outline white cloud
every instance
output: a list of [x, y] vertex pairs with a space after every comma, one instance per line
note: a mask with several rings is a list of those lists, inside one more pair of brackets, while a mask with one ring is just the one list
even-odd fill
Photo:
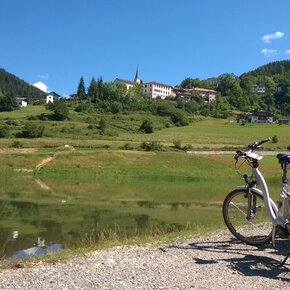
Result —
[[266, 42], [264, 43], [268, 43], [272, 42], [272, 40], [283, 38], [282, 37], [286, 34], [282, 32], [276, 32], [272, 34], [267, 34], [263, 36], [262, 37], [262, 41]]
[[290, 49], [286, 50], [285, 51], [286, 54], [290, 54]]
[[265, 49], [267, 48], [261, 50], [262, 55], [263, 54], [267, 57], [271, 57], [276, 55], [277, 54], [277, 50], [271, 49]]
[[48, 86], [42, 82], [38, 81], [40, 82], [38, 82], [32, 85], [34, 86], [41, 90], [42, 90], [42, 91], [47, 93], [48, 91]]

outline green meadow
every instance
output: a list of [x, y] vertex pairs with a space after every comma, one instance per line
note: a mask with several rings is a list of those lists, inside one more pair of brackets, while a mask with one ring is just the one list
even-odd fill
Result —
[[[265, 149], [274, 150], [272, 149], [285, 150], [290, 144], [290, 131], [288, 125], [266, 124], [249, 124], [243, 125], [237, 124], [234, 119], [218, 119], [199, 117], [191, 117], [191, 121], [189, 125], [184, 127], [179, 127], [173, 126], [168, 118], [145, 114], [145, 113], [122, 115], [111, 115], [113, 114], [102, 115], [94, 113], [77, 113], [71, 107], [70, 114], [70, 120], [60, 122], [54, 121], [44, 121], [34, 120], [34, 117], [47, 113], [44, 106], [30, 106], [11, 112], [0, 112], [0, 124], [7, 124], [8, 122], [12, 137], [1, 139], [0, 142], [1, 147], [9, 147], [17, 139], [24, 147], [49, 148], [53, 148], [67, 144], [71, 145], [78, 148], [89, 148], [98, 149], [110, 147], [110, 149], [117, 149], [128, 142], [136, 150], [142, 141], [156, 141], [164, 145], [166, 149], [170, 149], [173, 145], [174, 140], [180, 141], [182, 145], [189, 145], [194, 149], [217, 149], [240, 148], [252, 141], [274, 136], [278, 136], [279, 142], [275, 144], [266, 143]], [[13, 138], [13, 134], [20, 131], [27, 122], [40, 123], [45, 127], [44, 133], [44, 137], [33, 139]], [[154, 131], [151, 135], [142, 133], [138, 130], [143, 120], [150, 119], [154, 126]], [[98, 124], [101, 118], [105, 118], [107, 126], [105, 134], [101, 134], [98, 128]]]
[[[0, 139], [0, 255], [9, 256], [19, 249], [28, 248], [40, 237], [51, 243], [61, 243], [67, 248], [79, 246], [89, 239], [96, 243], [112, 239], [131, 239], [137, 236], [163, 236], [169, 233], [187, 231], [193, 234], [224, 228], [221, 212], [221, 205], [226, 194], [237, 186], [243, 184], [242, 178], [235, 170], [233, 154], [215, 154], [199, 155], [187, 153], [174, 147], [176, 140], [197, 150], [226, 150], [242, 149], [252, 141], [277, 135], [278, 143], [267, 143], [263, 149], [286, 152], [290, 142], [290, 132], [288, 124], [281, 126], [274, 124], [239, 125], [233, 120], [222, 120], [207, 118], [193, 118], [191, 123], [185, 127], [176, 127], [169, 125], [169, 119], [141, 114], [129, 115], [111, 115], [77, 114], [72, 111], [70, 120], [63, 122], [41, 121], [45, 128], [45, 135], [41, 138], [30, 139], [13, 137]], [[19, 130], [32, 117], [46, 112], [42, 106], [31, 106], [11, 113], [0, 113], [0, 122], [4, 123], [8, 121], [12, 124], [11, 132]], [[282, 173], [273, 152], [273, 156], [265, 156], [261, 163], [261, 169], [267, 178], [273, 199], [277, 201]], [[142, 121], [150, 117], [156, 129], [152, 134], [141, 133], [138, 129]], [[162, 145], [162, 151], [154, 151], [146, 152], [140, 149], [140, 143], [155, 141]], [[97, 124], [101, 117], [107, 118], [107, 134], [100, 134]], [[19, 231], [19, 240], [10, 242], [11, 231]], [[249, 168], [245, 164], [239, 171], [249, 173]], [[124, 150], [124, 144], [130, 144], [130, 150]], [[14, 146], [16, 141], [22, 146]], [[46, 160], [44, 166], [37, 167]]]

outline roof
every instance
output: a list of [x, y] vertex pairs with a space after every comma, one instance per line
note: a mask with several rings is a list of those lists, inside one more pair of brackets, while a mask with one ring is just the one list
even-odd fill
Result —
[[135, 83], [137, 83], [141, 81], [139, 74], [139, 69], [137, 65], [137, 67], [136, 74], [134, 80]]
[[16, 101], [27, 101], [27, 98], [18, 98], [17, 96]]
[[122, 79], [118, 78], [116, 78], [114, 82], [124, 83], [132, 85], [135, 85], [136, 83], [132, 81]]
[[173, 86], [169, 85], [166, 84], [153, 81], [149, 82], [144, 83], [144, 85], [149, 84], [155, 84], [164, 86], [172, 88], [172, 87]]
[[261, 118], [262, 117], [271, 117], [275, 116], [271, 113], [267, 111], [263, 110], [255, 110], [252, 114], [252, 116], [257, 116]]
[[48, 97], [48, 95], [52, 95], [57, 98], [61, 98], [61, 96], [55, 92], [53, 91], [46, 94]]
[[202, 88], [194, 88], [190, 89], [182, 88], [178, 88], [174, 87], [173, 90], [180, 93], [186, 93], [191, 94], [195, 92], [199, 92], [203, 93], [201, 92], [208, 93], [206, 92], [211, 93], [216, 93], [216, 91], [214, 90]]
[[209, 92], [216, 93], [216, 91], [214, 90], [202, 88], [193, 88], [192, 91], [203, 92]]

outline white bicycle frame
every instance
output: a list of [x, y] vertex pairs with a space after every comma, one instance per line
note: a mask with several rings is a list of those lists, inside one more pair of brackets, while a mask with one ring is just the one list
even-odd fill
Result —
[[[249, 185], [245, 186], [239, 186], [238, 189], [242, 189], [246, 191], [249, 190], [257, 193], [263, 196], [266, 211], [273, 225], [273, 229], [272, 236], [273, 245], [275, 245], [276, 226], [279, 225], [284, 228], [289, 221], [285, 216], [284, 218], [285, 213], [283, 209], [283, 215], [279, 215], [277, 206], [271, 198], [269, 192], [267, 184], [262, 174], [258, 168], [253, 166], [252, 169], [253, 180], [260, 185], [261, 189], [259, 189], [255, 186], [249, 188]], [[252, 150], [248, 150], [245, 154], [244, 158], [250, 158], [257, 161], [257, 162], [262, 159], [262, 157], [252, 152]], [[281, 196], [284, 196], [284, 200], [290, 197], [290, 196], [286, 189], [286, 185], [283, 183], [281, 194]]]

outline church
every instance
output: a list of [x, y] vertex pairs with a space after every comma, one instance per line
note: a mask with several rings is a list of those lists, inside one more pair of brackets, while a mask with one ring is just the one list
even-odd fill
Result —
[[135, 76], [134, 81], [126, 80], [118, 78], [115, 79], [114, 83], [118, 84], [119, 83], [125, 84], [127, 89], [128, 90], [134, 86], [134, 85], [138, 84], [142, 84], [142, 80], [140, 79], [139, 72], [139, 68], [137, 67]]

